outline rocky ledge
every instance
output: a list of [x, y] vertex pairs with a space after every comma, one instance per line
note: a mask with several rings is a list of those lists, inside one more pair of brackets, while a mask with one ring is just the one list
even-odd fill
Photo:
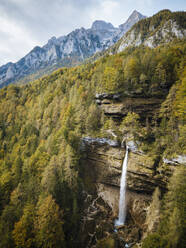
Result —
[[140, 115], [141, 118], [145, 120], [147, 118], [151, 119], [154, 114], [159, 108], [163, 100], [162, 96], [158, 97], [147, 97], [145, 98], [139, 95], [135, 94], [135, 93], [129, 96], [123, 96], [119, 93], [113, 94], [101, 93], [103, 94], [96, 94], [95, 99], [96, 99], [96, 103], [101, 106], [101, 108], [106, 116], [110, 116], [114, 118], [120, 119], [127, 115], [129, 111], [134, 112]]
[[119, 145], [120, 144], [116, 141], [110, 139], [104, 138], [95, 138], [89, 137], [86, 137], [82, 138], [82, 148], [84, 149], [86, 145], [86, 144], [91, 145], [96, 145], [100, 146], [105, 145], [109, 145], [111, 147], [118, 147]]
[[186, 164], [186, 155], [178, 155], [177, 157], [168, 159], [169, 158], [163, 158], [163, 162], [166, 164], [178, 165], [179, 164]]

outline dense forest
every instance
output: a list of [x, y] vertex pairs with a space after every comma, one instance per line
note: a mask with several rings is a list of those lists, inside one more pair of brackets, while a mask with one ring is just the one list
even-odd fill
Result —
[[[81, 159], [83, 155], [81, 149], [81, 140], [83, 136], [100, 137], [108, 137], [106, 130], [110, 128], [116, 132], [120, 140], [124, 131], [132, 134], [135, 139], [140, 140], [142, 150], [151, 154], [169, 158], [186, 153], [186, 128], [185, 124], [186, 94], [186, 42], [179, 40], [153, 49], [142, 46], [136, 48], [132, 47], [116, 55], [107, 55], [94, 62], [72, 68], [62, 68], [51, 74], [23, 86], [11, 85], [0, 90], [0, 248], [6, 248], [17, 247], [21, 248], [38, 247], [84, 247], [79, 242], [79, 228], [82, 216], [82, 207], [84, 183], [81, 177]], [[144, 241], [142, 248], [159, 247], [176, 247], [183, 248], [186, 242], [186, 168], [182, 166], [177, 166], [162, 197], [161, 206], [161, 218], [160, 223], [155, 233], [149, 235]], [[120, 93], [122, 97], [134, 95], [144, 98], [154, 98], [158, 96], [163, 102], [151, 120], [147, 126], [143, 117], [130, 110], [120, 121], [115, 121], [111, 118], [106, 116], [95, 101], [95, 93]]]

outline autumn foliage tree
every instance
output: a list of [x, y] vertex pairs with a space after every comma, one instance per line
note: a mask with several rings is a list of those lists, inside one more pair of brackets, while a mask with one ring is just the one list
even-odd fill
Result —
[[60, 248], [65, 247], [64, 235], [63, 228], [62, 213], [59, 208], [59, 207], [55, 202], [51, 195], [50, 195], [42, 199], [38, 204], [38, 208], [36, 212], [36, 218], [34, 223], [34, 227], [36, 235], [36, 241], [37, 247], [48, 248], [57, 247], [55, 248]]
[[23, 215], [22, 216], [19, 221], [15, 223], [14, 229], [12, 233], [16, 246], [16, 247], [23, 248], [30, 248], [34, 246], [34, 240], [35, 242], [34, 235], [34, 230], [33, 226], [34, 222], [34, 206], [31, 204], [27, 204], [27, 206], [25, 206]]

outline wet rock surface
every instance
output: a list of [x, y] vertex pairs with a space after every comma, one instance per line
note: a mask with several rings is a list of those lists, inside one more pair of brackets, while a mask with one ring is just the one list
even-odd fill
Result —
[[84, 148], [86, 145], [86, 144], [90, 145], [94, 145], [94, 144], [99, 146], [100, 144], [100, 146], [104, 145], [108, 145], [112, 147], [119, 147], [119, 143], [117, 141], [109, 139], [103, 138], [97, 138], [86, 137], [82, 138], [82, 144]]
[[186, 164], [186, 155], [179, 155], [175, 158], [174, 158], [166, 159], [168, 158], [163, 158], [163, 162], [166, 164], [171, 164], [175, 165], [182, 164]]
[[136, 145], [133, 141], [129, 142], [128, 144], [131, 149], [129, 152], [127, 172], [127, 190], [126, 194], [127, 210], [126, 226], [120, 228], [116, 234], [114, 231], [114, 222], [117, 218], [118, 214], [118, 209], [120, 185], [120, 181], [122, 169], [122, 165], [125, 153], [125, 149], [118, 146], [112, 146], [112, 143], [98, 139], [92, 139], [89, 137], [83, 140], [84, 148], [83, 150], [84, 156], [81, 161], [82, 165], [82, 177], [87, 191], [95, 202], [98, 207], [99, 211], [94, 211], [90, 214], [85, 214], [86, 218], [85, 230], [91, 230], [88, 238], [85, 234], [86, 243], [90, 243], [88, 247], [94, 247], [98, 240], [102, 240], [107, 243], [107, 239], [113, 239], [115, 243], [115, 247], [124, 247], [125, 244], [133, 244], [139, 242], [148, 228], [146, 221], [146, 219], [151, 200], [152, 195], [156, 187], [165, 188], [167, 184], [157, 176], [154, 158], [147, 154], [141, 153]]
[[[84, 147], [85, 155], [83, 164], [87, 164], [84, 167], [84, 172], [90, 175], [90, 170], [95, 175], [91, 175], [90, 180], [95, 183], [99, 183], [112, 186], [119, 187], [122, 168], [123, 158], [124, 160], [125, 149], [121, 148], [117, 143], [113, 143], [108, 140], [104, 140], [100, 142], [100, 139], [84, 139]], [[165, 182], [156, 176], [155, 165], [155, 160], [154, 158], [140, 152], [138, 150], [136, 146], [134, 148], [133, 142], [129, 142], [130, 146], [132, 150], [129, 149], [129, 153], [127, 173], [127, 185], [128, 189], [139, 192], [147, 193], [151, 194], [157, 185], [161, 188], [165, 188]]]

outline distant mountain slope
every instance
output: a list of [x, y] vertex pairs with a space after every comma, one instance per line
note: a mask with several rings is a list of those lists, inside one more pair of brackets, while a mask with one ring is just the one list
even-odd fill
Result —
[[142, 44], [149, 47], [155, 47], [161, 44], [167, 43], [171, 41], [176, 38], [184, 38], [186, 35], [186, 12], [172, 12], [169, 10], [162, 10], [155, 15], [151, 17], [141, 20], [132, 27], [118, 42], [113, 48], [114, 52], [119, 52], [123, 51], [126, 47], [131, 46], [138, 46]]
[[[80, 62], [96, 53], [107, 49], [111, 46], [115, 44], [132, 26], [133, 24], [146, 17], [135, 11], [134, 11], [125, 23], [116, 28], [110, 23], [98, 20], [93, 23], [91, 29], [80, 28], [82, 29], [77, 29], [70, 33], [66, 36], [62, 36], [58, 38], [53, 37], [49, 40], [47, 44], [42, 47], [37, 46], [30, 52], [24, 57], [16, 63], [9, 63], [0, 67], [0, 87], [24, 78], [24, 77], [33, 74], [38, 75], [45, 74], [47, 70], [51, 72], [51, 71], [61, 66], [69, 66], [74, 65]], [[41, 70], [41, 74], [37, 72]]]

